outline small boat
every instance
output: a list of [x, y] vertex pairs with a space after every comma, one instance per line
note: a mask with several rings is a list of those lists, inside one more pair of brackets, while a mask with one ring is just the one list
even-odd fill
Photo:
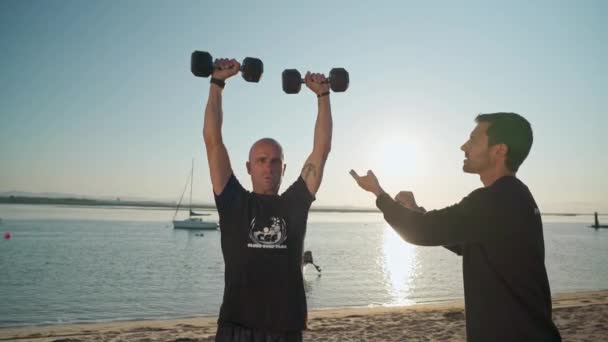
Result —
[[173, 217], [173, 223], [174, 229], [181, 229], [204, 230], [214, 230], [218, 229], [219, 225], [217, 222], [203, 220], [202, 216], [209, 216], [209, 214], [196, 213], [192, 211], [192, 199], [193, 177], [193, 173], [194, 165], [192, 160], [192, 166], [190, 178], [190, 191], [189, 214], [189, 218], [182, 220], [177, 220], [175, 219], [180, 209], [181, 203], [185, 192], [187, 188], [187, 182], [181, 197], [178, 203], [175, 213]]
[[209, 214], [203, 214], [191, 212], [190, 217], [186, 219], [182, 220], [173, 220], [174, 229], [182, 229], [215, 230], [220, 226], [216, 222], [203, 220], [201, 217], [194, 217], [197, 216], [209, 216]]

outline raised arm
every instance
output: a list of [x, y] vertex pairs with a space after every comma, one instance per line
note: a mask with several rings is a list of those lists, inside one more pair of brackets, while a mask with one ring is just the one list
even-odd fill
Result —
[[209, 96], [205, 111], [204, 118], [203, 135], [206, 148], [213, 190], [216, 195], [221, 194], [224, 188], [233, 172], [231, 166], [227, 150], [223, 142], [221, 129], [223, 120], [222, 103], [222, 94], [224, 81], [238, 72], [240, 68], [239, 63], [235, 60], [221, 59], [215, 61], [216, 67], [212, 75], [212, 80], [209, 91]]
[[332, 122], [329, 92], [329, 85], [326, 78], [323, 74], [312, 74], [308, 71], [305, 77], [307, 87], [317, 95], [318, 109], [318, 113], [315, 125], [313, 151], [307, 159], [302, 170], [301, 175], [305, 182], [311, 194], [315, 195], [319, 188], [322, 180], [325, 163], [331, 149], [332, 131]]

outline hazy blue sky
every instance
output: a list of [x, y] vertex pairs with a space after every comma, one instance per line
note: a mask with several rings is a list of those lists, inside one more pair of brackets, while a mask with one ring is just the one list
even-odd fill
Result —
[[237, 177], [250, 188], [244, 164], [252, 141], [269, 135], [284, 144], [287, 166], [283, 189], [295, 180], [312, 147], [313, 126], [316, 115], [316, 98], [308, 90], [294, 96], [282, 93], [280, 75], [285, 68], [326, 72], [339, 65], [350, 71], [351, 83], [349, 91], [332, 95], [334, 124], [333, 147], [316, 205], [373, 206], [373, 197], [356, 187], [347, 170], [374, 169], [388, 192], [409, 188], [427, 209], [453, 204], [481, 184], [477, 176], [461, 173], [463, 154], [459, 149], [472, 129], [477, 112], [515, 111], [530, 119], [536, 136], [533, 149], [518, 175], [529, 185], [543, 211], [608, 211], [608, 124], [607, 101], [608, 3], [604, 1], [498, 1], [494, 2], [442, 1], [377, 1], [358, 4], [352, 1], [247, 2], [173, 1], [0, 1], [0, 41], [2, 48], [0, 71], [0, 191], [64, 192], [94, 196], [128, 196], [177, 200], [195, 157], [195, 200], [213, 201], [201, 130], [209, 80], [193, 77], [188, 67], [192, 50], [207, 50], [215, 57], [260, 57], [266, 65], [261, 84], [245, 83], [240, 77], [229, 80], [224, 93], [224, 137]]

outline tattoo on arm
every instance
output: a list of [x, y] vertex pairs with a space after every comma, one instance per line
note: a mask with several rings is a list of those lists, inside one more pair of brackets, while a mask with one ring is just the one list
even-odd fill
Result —
[[312, 175], [312, 177], [316, 177], [317, 175], [317, 170], [315, 165], [311, 163], [307, 163], [304, 167], [303, 170], [302, 175], [303, 173], [303, 178], [306, 182]]

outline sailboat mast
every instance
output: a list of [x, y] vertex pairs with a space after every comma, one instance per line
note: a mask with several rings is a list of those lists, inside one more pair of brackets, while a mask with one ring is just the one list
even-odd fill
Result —
[[175, 214], [174, 212], [173, 220], [175, 220], [175, 218], [177, 215], [181, 205], [183, 198], [184, 194], [185, 196], [185, 192], [187, 189], [187, 184], [189, 179], [187, 179], [187, 180], [179, 200], [177, 204]]
[[190, 196], [190, 201], [189, 212], [190, 210], [189, 216], [191, 215], [192, 211], [192, 200], [193, 182], [193, 172], [194, 164], [193, 166], [194, 160], [193, 158], [192, 160], [191, 175], [191, 179]]

